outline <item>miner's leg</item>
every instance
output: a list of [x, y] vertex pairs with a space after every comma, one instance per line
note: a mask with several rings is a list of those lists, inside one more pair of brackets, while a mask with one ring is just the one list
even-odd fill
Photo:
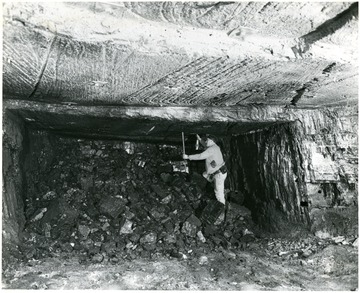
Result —
[[227, 173], [224, 174], [220, 173], [214, 176], [214, 189], [215, 195], [217, 200], [225, 205], [225, 201], [224, 184], [225, 180], [227, 176]]

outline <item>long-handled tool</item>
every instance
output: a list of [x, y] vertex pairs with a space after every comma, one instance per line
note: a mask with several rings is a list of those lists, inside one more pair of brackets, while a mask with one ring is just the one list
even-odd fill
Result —
[[[185, 170], [186, 173], [189, 173], [189, 169], [188, 164], [186, 160], [184, 160], [183, 163]], [[184, 132], [182, 132], [182, 138], [183, 150], [183, 154], [185, 154], [185, 145]]]
[[183, 154], [185, 154], [185, 143], [184, 136], [184, 132], [182, 132], [182, 138], [183, 150]]

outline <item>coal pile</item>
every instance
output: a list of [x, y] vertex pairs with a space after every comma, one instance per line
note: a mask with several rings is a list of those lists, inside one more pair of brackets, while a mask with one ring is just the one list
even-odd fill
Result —
[[[108, 141], [96, 141], [61, 137], [52, 145], [54, 156], [48, 158], [49, 163], [33, 170], [27, 174], [28, 194], [26, 201], [26, 214], [27, 220], [22, 248], [24, 259], [39, 258], [56, 255], [63, 252], [78, 254], [80, 261], [98, 263], [103, 262], [118, 263], [121, 259], [152, 258], [163, 256], [182, 259], [201, 256], [205, 253], [221, 248], [245, 248], [255, 241], [250, 211], [238, 203], [231, 201], [225, 215], [223, 205], [216, 200], [211, 187], [198, 171], [200, 167], [195, 168], [189, 167], [189, 174], [180, 168], [182, 150], [180, 146]], [[46, 150], [39, 150], [39, 159], [46, 157]]]

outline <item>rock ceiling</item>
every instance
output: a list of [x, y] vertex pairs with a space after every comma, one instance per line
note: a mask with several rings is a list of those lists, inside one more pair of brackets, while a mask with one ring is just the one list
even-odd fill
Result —
[[52, 104], [100, 106], [154, 106], [239, 107], [258, 105], [315, 109], [327, 107], [357, 105], [358, 89], [358, 2], [152, 2], [62, 2], [56, 3], [8, 2], [3, 4], [3, 93], [5, 105], [14, 108], [26, 107], [12, 101], [29, 101]]

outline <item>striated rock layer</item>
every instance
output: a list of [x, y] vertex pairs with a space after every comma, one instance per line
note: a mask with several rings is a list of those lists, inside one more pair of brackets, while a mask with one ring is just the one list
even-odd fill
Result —
[[264, 226], [277, 230], [286, 222], [305, 223], [318, 235], [357, 234], [357, 217], [356, 213], [358, 198], [357, 194], [358, 162], [357, 119], [356, 109], [329, 110], [313, 112], [309, 115], [300, 115], [302, 119], [292, 123], [286, 123], [255, 132], [239, 135], [226, 140], [228, 159], [232, 173], [232, 188], [241, 193], [254, 214], [257, 221]]

